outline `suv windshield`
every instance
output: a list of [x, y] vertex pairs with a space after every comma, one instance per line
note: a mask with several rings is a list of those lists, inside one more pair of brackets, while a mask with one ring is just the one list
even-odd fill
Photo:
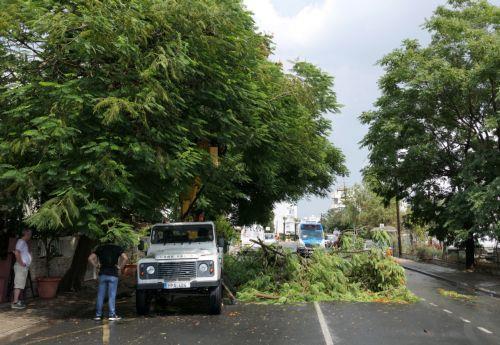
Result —
[[151, 239], [151, 243], [154, 244], [181, 243], [188, 242], [209, 242], [214, 240], [213, 227], [209, 224], [187, 224], [185, 225], [171, 225], [157, 226], [152, 229]]
[[311, 238], [315, 239], [319, 239], [323, 238], [323, 234], [322, 230], [302, 230], [300, 235], [302, 239]]

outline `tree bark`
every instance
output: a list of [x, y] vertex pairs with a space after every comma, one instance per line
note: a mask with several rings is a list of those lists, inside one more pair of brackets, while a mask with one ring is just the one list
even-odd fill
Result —
[[95, 241], [86, 236], [82, 235], [79, 238], [78, 242], [72, 261], [71, 265], [69, 269], [65, 274], [60, 283], [59, 288], [59, 292], [76, 291], [81, 289], [83, 281], [87, 268], [88, 261], [87, 260], [95, 244]]
[[465, 246], [466, 252], [466, 269], [472, 269], [474, 266], [475, 262], [474, 258], [475, 252], [475, 248], [474, 237], [472, 232], [470, 232], [469, 235], [468, 240], [467, 238]]

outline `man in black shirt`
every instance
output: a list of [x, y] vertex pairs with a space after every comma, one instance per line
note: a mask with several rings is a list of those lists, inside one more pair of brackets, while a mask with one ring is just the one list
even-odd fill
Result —
[[107, 289], [108, 294], [109, 316], [109, 321], [115, 321], [121, 319], [120, 317], [116, 315], [115, 304], [119, 272], [126, 263], [128, 259], [121, 246], [113, 244], [105, 244], [97, 247], [93, 253], [89, 256], [88, 261], [95, 267], [99, 268], [99, 283], [97, 300], [96, 305], [96, 315], [94, 320], [101, 320], [105, 294]]

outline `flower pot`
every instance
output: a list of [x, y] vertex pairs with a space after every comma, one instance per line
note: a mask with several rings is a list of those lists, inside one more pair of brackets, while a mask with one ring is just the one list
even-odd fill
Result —
[[46, 299], [54, 298], [56, 296], [59, 283], [60, 283], [61, 279], [60, 277], [41, 277], [37, 279], [37, 284], [39, 297]]
[[123, 269], [123, 275], [126, 276], [135, 276], [137, 269], [137, 265], [135, 264], [126, 264]]

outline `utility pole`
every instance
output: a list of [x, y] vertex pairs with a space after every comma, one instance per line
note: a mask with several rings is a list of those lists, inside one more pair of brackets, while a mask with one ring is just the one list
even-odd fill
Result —
[[402, 252], [401, 233], [400, 215], [399, 200], [396, 196], [396, 209], [397, 225], [398, 243], [398, 249], [399, 257], [402, 257]]
[[297, 233], [297, 229], [299, 222], [298, 224], [298, 219], [296, 218], [294, 218], [294, 241], [297, 241], [298, 239]]
[[286, 239], [286, 216], [283, 216], [283, 241], [287, 240]]

